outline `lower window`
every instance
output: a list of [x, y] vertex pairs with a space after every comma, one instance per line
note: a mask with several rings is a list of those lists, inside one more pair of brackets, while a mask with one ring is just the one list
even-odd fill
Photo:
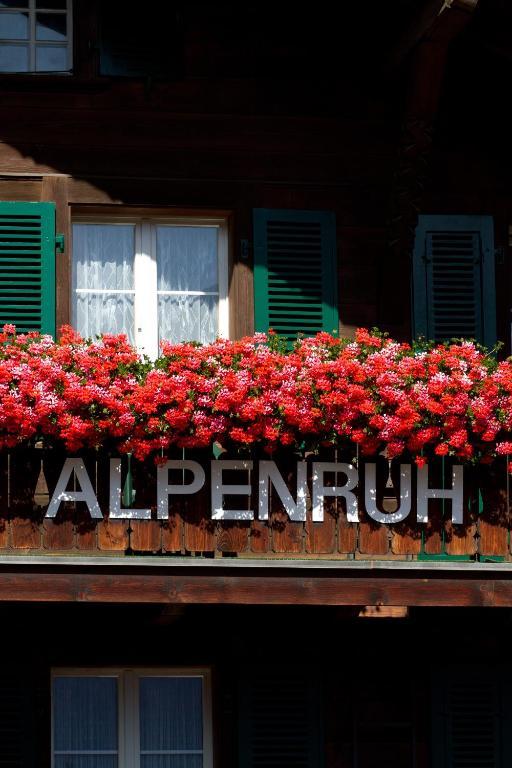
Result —
[[85, 337], [103, 333], [125, 333], [130, 342], [153, 359], [159, 355], [159, 342], [165, 339], [175, 343], [185, 341], [212, 342], [219, 336], [228, 337], [227, 293], [227, 223], [224, 218], [188, 218], [182, 219], [124, 219], [96, 221], [77, 219], [73, 225], [73, 282], [72, 313], [74, 327]]
[[209, 674], [207, 670], [173, 670], [104, 669], [100, 670], [55, 670], [52, 675], [52, 768], [212, 768], [211, 716]]

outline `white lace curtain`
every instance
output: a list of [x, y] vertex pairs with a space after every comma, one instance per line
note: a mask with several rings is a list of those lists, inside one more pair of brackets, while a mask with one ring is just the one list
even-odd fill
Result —
[[[151, 238], [155, 252], [150, 254], [157, 266], [157, 285], [153, 290], [158, 309], [158, 328], [153, 329], [155, 336], [175, 342], [195, 340], [207, 343], [214, 340], [218, 333], [218, 272], [217, 227], [154, 226], [156, 236]], [[73, 325], [85, 338], [102, 332], [125, 333], [131, 342], [135, 344], [135, 315], [137, 302], [142, 303], [135, 279], [136, 235], [139, 225], [95, 224], [76, 224], [73, 228]], [[144, 307], [138, 306], [139, 316], [145, 317]]]
[[134, 344], [134, 313], [135, 291], [134, 277], [135, 229], [134, 225], [103, 225], [75, 224], [73, 228], [73, 280], [74, 290], [73, 325], [85, 337], [94, 336], [102, 332], [115, 333], [125, 333]]

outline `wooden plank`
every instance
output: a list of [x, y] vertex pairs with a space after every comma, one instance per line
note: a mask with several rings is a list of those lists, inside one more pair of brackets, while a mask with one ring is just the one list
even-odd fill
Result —
[[398, 555], [416, 555], [420, 553], [422, 545], [421, 534], [421, 529], [417, 526], [412, 525], [406, 521], [396, 524], [391, 527], [391, 553]]
[[248, 232], [252, 231], [252, 209], [250, 205], [244, 204], [243, 193], [241, 191], [235, 216], [229, 219], [230, 251], [233, 255], [232, 264], [230, 272], [229, 295], [229, 305], [237, 308], [237, 312], [231, 312], [229, 318], [230, 330], [230, 338], [238, 339], [254, 333], [254, 293], [252, 264], [250, 263], [249, 252], [242, 252], [242, 240], [246, 241], [244, 247], [249, 248]]
[[4, 550], [10, 548], [9, 529], [9, 524], [7, 519], [3, 514], [0, 519], [0, 549]]
[[73, 549], [75, 541], [75, 528], [72, 514], [67, 511], [66, 515], [61, 516], [59, 520], [45, 519], [42, 525], [43, 547], [48, 550], [60, 552]]
[[[313, 522], [312, 518], [311, 499], [308, 499], [308, 517], [305, 528], [306, 539], [305, 545], [307, 554], [328, 554], [336, 552], [336, 539], [338, 522], [340, 515], [339, 510], [341, 506], [338, 499], [328, 496], [324, 501], [324, 522]], [[312, 461], [334, 461], [338, 459], [337, 452], [330, 449], [321, 451], [318, 455], [310, 456], [308, 470], [308, 488], [311, 488]], [[326, 475], [327, 484], [334, 484], [335, 479]]]
[[[273, 487], [269, 496], [269, 517], [271, 533], [272, 551], [276, 553], [298, 554], [304, 552], [305, 538], [305, 524], [295, 521], [291, 521]], [[296, 469], [294, 465], [296, 457], [284, 452], [272, 457], [276, 462], [293, 498], [296, 498]]]
[[270, 529], [268, 523], [264, 521], [255, 520], [251, 522], [250, 537], [250, 549], [252, 553], [259, 554], [265, 554], [269, 552], [270, 546]]
[[269, 576], [219, 574], [210, 570], [206, 573], [112, 573], [25, 571], [5, 567], [0, 569], [0, 600], [37, 602], [46, 601], [67, 601], [113, 603], [162, 603], [211, 604], [286, 605], [291, 604], [318, 605], [445, 606], [449, 607], [462, 606], [512, 607], [512, 579], [508, 577], [494, 577], [483, 580], [481, 575], [468, 577], [464, 575], [440, 577], [432, 572], [418, 574], [412, 577], [385, 575], [381, 572], [366, 576], [304, 574]]
[[80, 510], [75, 513], [74, 519], [75, 521], [75, 538], [77, 549], [86, 552], [93, 552], [98, 549], [97, 529], [97, 525], [84, 510]]
[[358, 526], [353, 523], [348, 523], [344, 512], [340, 512], [338, 522], [338, 552], [345, 554], [352, 554], [356, 552], [357, 546], [357, 542]]
[[161, 536], [162, 538], [162, 548], [163, 552], [184, 553], [184, 514], [185, 510], [184, 503], [184, 497], [176, 495], [169, 498], [168, 507], [168, 518], [162, 522]]
[[388, 553], [389, 549], [389, 539], [387, 527], [374, 522], [365, 520], [359, 524], [359, 530], [358, 549], [361, 554], [376, 555], [383, 555]]
[[34, 493], [41, 468], [42, 452], [38, 450], [23, 447], [19, 447], [8, 452], [7, 460], [9, 467], [10, 489], [10, 500], [9, 511], [12, 547], [16, 549], [37, 549], [41, 547], [40, 513], [34, 501]]
[[[389, 549], [390, 532], [387, 526], [377, 523], [364, 513], [359, 524], [358, 541], [358, 549], [361, 554], [376, 555], [384, 555], [388, 553]], [[377, 491], [376, 498], [377, 508], [382, 511], [385, 485], [388, 477], [388, 463], [383, 456], [378, 456], [368, 460], [376, 465], [376, 475]], [[359, 509], [364, 511], [364, 493], [366, 460], [360, 459], [358, 466], [360, 476], [359, 489]]]
[[[420, 553], [422, 548], [422, 534], [424, 527], [417, 524], [416, 520], [417, 516], [416, 500], [415, 474], [413, 470], [412, 476], [411, 501], [411, 509], [406, 519], [400, 523], [390, 524], [391, 542], [391, 553], [398, 555], [416, 555]], [[382, 503], [385, 512], [392, 512], [398, 510], [400, 483], [400, 460], [391, 461], [390, 479], [393, 486], [393, 493], [391, 497], [389, 488], [385, 491]]]
[[[148, 552], [159, 552], [162, 547], [162, 525], [160, 520], [156, 519], [156, 489], [157, 485], [155, 464], [153, 460], [149, 460], [143, 463], [132, 458], [130, 462], [134, 495], [132, 509], [150, 509], [152, 513], [152, 519], [144, 520], [131, 519], [129, 523], [130, 533], [130, 547], [133, 551]], [[123, 459], [125, 469], [122, 480], [126, 479], [127, 460]]]
[[41, 533], [38, 522], [28, 517], [13, 517], [10, 524], [11, 532], [11, 540], [13, 549], [39, 549], [41, 546]]
[[194, 495], [182, 495], [182, 505], [184, 525], [184, 549], [191, 552], [214, 552], [216, 547], [215, 532], [215, 524], [208, 513], [211, 507], [210, 490], [210, 478], [209, 463], [211, 456], [210, 451], [194, 452], [193, 458], [203, 464], [206, 474], [206, 480], [202, 489]]
[[97, 535], [98, 547], [100, 550], [113, 551], [124, 551], [128, 549], [129, 545], [129, 531], [127, 522], [123, 520], [113, 520], [105, 519], [97, 523]]
[[[249, 536], [251, 525], [250, 521], [222, 521], [217, 523], [215, 534], [217, 551], [225, 553], [239, 553], [246, 552], [249, 547]], [[247, 510], [251, 509], [252, 503], [253, 514], [256, 515], [257, 486], [254, 472], [227, 471], [223, 470], [223, 484], [230, 485], [248, 483], [252, 489], [252, 497], [231, 495], [225, 496], [225, 503], [228, 508]], [[239, 455], [231, 455], [226, 451], [218, 461], [240, 459]], [[208, 515], [208, 507], [202, 511]]]
[[478, 524], [478, 550], [481, 555], [488, 556], [505, 556], [508, 554], [509, 540], [509, 532], [506, 527], [494, 524], [485, 519], [479, 519]]
[[14, 177], [10, 179], [0, 179], [0, 200], [5, 201], [11, 200], [14, 201], [24, 201], [31, 202], [40, 200], [41, 190], [41, 178], [32, 178]]
[[216, 547], [217, 551], [225, 553], [242, 553], [247, 551], [249, 546], [249, 534], [251, 529], [250, 522], [226, 522], [218, 524], [216, 535]]
[[450, 520], [445, 522], [445, 547], [447, 555], [474, 555], [477, 550], [477, 543], [476, 534], [477, 530], [476, 523], [461, 525], [453, 525]]
[[[56, 518], [52, 519], [44, 518], [42, 526], [43, 544], [44, 548], [51, 551], [63, 551], [73, 549], [75, 542], [75, 529], [74, 520], [75, 514], [74, 505], [67, 503], [62, 505]], [[59, 476], [65, 457], [64, 452], [57, 449], [41, 450], [42, 460], [42, 465], [35, 490], [34, 499], [42, 508], [45, 512]]]
[[474, 505], [481, 513], [478, 517], [478, 550], [481, 555], [488, 556], [507, 556], [509, 549], [510, 530], [509, 513], [507, 495], [507, 485], [506, 460], [498, 461], [493, 465], [474, 473], [475, 477]]
[[162, 544], [161, 525], [160, 521], [152, 520], [130, 520], [130, 549], [136, 552], [159, 552], [162, 548]]
[[0, 549], [7, 549], [10, 545], [9, 531], [8, 492], [8, 469], [7, 452], [3, 451], [0, 455]]
[[183, 537], [184, 533], [183, 526], [183, 517], [181, 513], [181, 506], [173, 502], [172, 508], [169, 513], [169, 519], [162, 522], [162, 548], [163, 552], [180, 552], [184, 551], [184, 544]]
[[60, 175], [48, 175], [43, 177], [41, 189], [41, 201], [52, 201], [56, 203], [56, 232], [64, 235], [64, 253], [56, 253], [56, 321], [57, 331], [62, 325], [71, 323], [71, 309], [70, 305], [71, 297], [71, 217], [68, 199], [68, 180], [66, 176]]
[[423, 552], [426, 554], [441, 554], [442, 550], [442, 531], [441, 508], [439, 501], [431, 501], [429, 504], [429, 521], [423, 528]]
[[[14, 170], [24, 174], [51, 174], [57, 166], [64, 174], [89, 178], [93, 176], [126, 176], [126, 152], [130, 153], [130, 177], [139, 178], [168, 176], [169, 180], [204, 179], [212, 181], [218, 179], [221, 171], [223, 180], [242, 182], [246, 179], [263, 182], [270, 177], [286, 179], [291, 186], [306, 179], [311, 183], [321, 183], [336, 184], [341, 177], [355, 184], [372, 181], [376, 178], [390, 172], [392, 155], [382, 156], [373, 152], [371, 164], [362, 147], [350, 154], [345, 153], [334, 156], [314, 153], [302, 155], [300, 163], [292, 163], [293, 157], [285, 152], [274, 154], [269, 151], [240, 153], [224, 148], [213, 153], [207, 149], [172, 149], [165, 152], [165, 165], [162, 164], [162, 151], [152, 143], [128, 148], [119, 146], [115, 143], [107, 147], [92, 146], [87, 143], [81, 146], [80, 154], [76, 152], [76, 142], [63, 147], [58, 145], [48, 135], [46, 143], [36, 141], [16, 142], [16, 146], [0, 141], [0, 174]], [[141, 198], [140, 192], [137, 197], [140, 204]]]

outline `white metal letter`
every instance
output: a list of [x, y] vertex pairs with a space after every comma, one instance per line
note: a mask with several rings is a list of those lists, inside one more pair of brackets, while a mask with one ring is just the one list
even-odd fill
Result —
[[[67, 458], [65, 462], [46, 512], [45, 517], [51, 518], [55, 517], [62, 501], [82, 501], [86, 503], [91, 517], [100, 519], [103, 517], [92, 485], [85, 466], [83, 462], [80, 458]], [[79, 483], [81, 490], [77, 491], [67, 491], [66, 488], [70, 479], [73, 475]]]
[[453, 465], [452, 470], [452, 489], [430, 489], [428, 483], [428, 465], [422, 467], [418, 467], [417, 476], [417, 521], [423, 523], [428, 523], [428, 499], [449, 499], [452, 503], [452, 524], [463, 524], [463, 465]]
[[400, 504], [398, 509], [392, 513], [383, 513], [377, 507], [376, 496], [377, 498], [376, 483], [376, 463], [369, 463], [365, 465], [365, 505], [368, 515], [377, 522], [384, 524], [401, 522], [409, 515], [411, 507], [411, 464], [400, 464]]
[[122, 464], [120, 458], [110, 458], [110, 472], [109, 485], [110, 489], [109, 498], [109, 515], [111, 519], [151, 519], [151, 509], [145, 509], [121, 508], [121, 496], [122, 492], [121, 485], [121, 468]]
[[[157, 467], [157, 515], [158, 519], [168, 519], [169, 513], [169, 496], [175, 494], [187, 495], [196, 493], [202, 488], [205, 482], [205, 472], [198, 462], [190, 460], [171, 460]], [[184, 475], [185, 470], [192, 472], [193, 478], [190, 483], [174, 484], [168, 484], [168, 472], [171, 470], [181, 470]]]
[[[358, 471], [352, 464], [331, 462], [313, 462], [313, 497], [312, 502], [313, 506], [312, 519], [315, 523], [324, 521], [324, 499], [326, 496], [335, 497], [341, 497], [345, 498], [348, 522], [359, 522], [358, 507], [356, 495], [352, 491], [358, 483]], [[327, 472], [342, 473], [346, 475], [348, 481], [342, 486], [324, 486], [324, 474]]]
[[237, 460], [211, 460], [211, 491], [212, 519], [225, 520], [250, 520], [254, 519], [254, 514], [252, 509], [239, 510], [227, 510], [223, 508], [223, 497], [228, 494], [243, 495], [251, 496], [251, 484], [229, 485], [223, 485], [222, 472], [225, 470], [237, 470], [250, 471], [253, 467], [253, 461]]
[[292, 521], [306, 521], [307, 475], [307, 462], [297, 462], [297, 490], [295, 503], [285, 482], [274, 461], [259, 461], [259, 509], [258, 516], [260, 520], [268, 520], [269, 510], [269, 498], [270, 484], [272, 484], [286, 512]]

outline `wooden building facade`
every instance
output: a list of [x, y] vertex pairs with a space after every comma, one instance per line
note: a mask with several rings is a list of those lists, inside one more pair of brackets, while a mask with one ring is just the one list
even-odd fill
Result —
[[[209, 342], [219, 334], [234, 339], [272, 328], [288, 338], [324, 330], [351, 337], [357, 327], [377, 326], [398, 339], [467, 337], [510, 354], [512, 209], [507, 88], [512, 68], [509, 30], [512, 16], [507, 0], [372, 0], [301, 10], [291, 5], [157, 2], [145, 8], [112, 0], [0, 0], [0, 322], [54, 334], [67, 323], [86, 334], [123, 331], [141, 350], [155, 357], [161, 337]], [[7, 768], [367, 768], [388, 763], [400, 768], [503, 766], [509, 763], [511, 706], [506, 635], [512, 615], [510, 492], [505, 460], [463, 473], [463, 524], [452, 523], [452, 504], [432, 499], [428, 525], [417, 521], [418, 481], [413, 471], [411, 515], [399, 524], [381, 524], [369, 515], [364, 483], [375, 477], [378, 508], [393, 512], [399, 503], [398, 463], [380, 457], [359, 463], [358, 522], [350, 521], [342, 498], [325, 498], [323, 520], [291, 519], [277, 491], [270, 495], [268, 519], [213, 519], [210, 500], [211, 449], [186, 454], [205, 468], [205, 482], [195, 495], [179, 496], [165, 519], [156, 512], [157, 467], [150, 462], [132, 465], [137, 508], [151, 510], [149, 518], [112, 515], [108, 451], [78, 456], [93, 486], [102, 518], [81, 502], [61, 504], [55, 517], [47, 514], [66, 456], [59, 448], [17, 447], [0, 454], [0, 597], [4, 631], [0, 677], [0, 766]], [[317, 462], [350, 462], [355, 457], [326, 448], [323, 454], [303, 456], [309, 489]], [[292, 493], [297, 481], [297, 454], [273, 456]], [[453, 465], [441, 460], [431, 467], [431, 484], [450, 489]], [[246, 497], [258, 498], [258, 454], [253, 453]]]

